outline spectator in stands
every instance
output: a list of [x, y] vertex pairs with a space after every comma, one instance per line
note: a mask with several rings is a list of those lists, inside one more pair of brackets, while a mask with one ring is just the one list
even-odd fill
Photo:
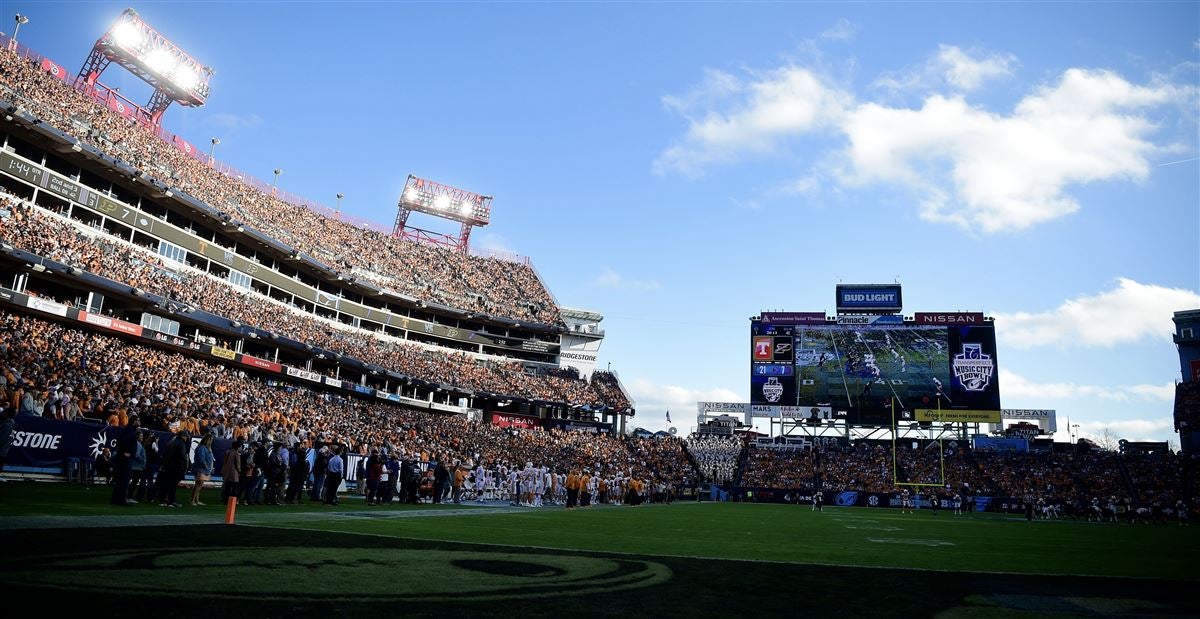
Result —
[[162, 507], [181, 507], [176, 498], [176, 492], [189, 467], [189, 454], [191, 443], [191, 434], [185, 429], [174, 436], [169, 442], [163, 453], [163, 461], [159, 476], [159, 489], [157, 498]]
[[332, 445], [325, 475], [326, 479], [325, 499], [324, 503], [327, 505], [338, 505], [338, 490], [341, 483], [344, 469], [343, 462], [341, 455], [341, 446], [337, 445]]
[[200, 501], [200, 494], [206, 482], [211, 478], [214, 466], [214, 455], [212, 451], [213, 435], [206, 433], [195, 448], [192, 469], [194, 482], [190, 505], [203, 507], [204, 503]]
[[224, 455], [221, 469], [222, 477], [222, 486], [221, 503], [227, 505], [230, 498], [239, 496], [239, 487], [244, 466], [243, 461], [243, 440], [235, 439]]
[[111, 499], [112, 505], [125, 506], [135, 504], [129, 499], [128, 492], [131, 482], [131, 463], [136, 454], [136, 444], [138, 440], [138, 431], [140, 424], [140, 419], [137, 413], [129, 416], [127, 425], [119, 432], [116, 442], [116, 456], [114, 464], [115, 476]]

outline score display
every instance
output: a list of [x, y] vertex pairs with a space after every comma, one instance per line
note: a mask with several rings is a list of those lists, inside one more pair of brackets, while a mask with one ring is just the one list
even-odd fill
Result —
[[751, 404], [833, 408], [835, 417], [863, 425], [889, 425], [894, 401], [898, 419], [913, 417], [899, 412], [939, 408], [945, 411], [999, 411], [1000, 406], [994, 325], [990, 321], [971, 324], [917, 324], [903, 321], [899, 316], [872, 317], [866, 324], [842, 323], [780, 325], [754, 320], [751, 329]]

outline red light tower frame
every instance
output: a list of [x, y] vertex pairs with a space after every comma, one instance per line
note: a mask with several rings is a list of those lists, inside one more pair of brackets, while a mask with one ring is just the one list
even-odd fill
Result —
[[[476, 226], [489, 225], [492, 196], [481, 195], [410, 175], [407, 179], [399, 201], [393, 236], [415, 241], [450, 247], [463, 252], [468, 251], [471, 231]], [[426, 230], [408, 225], [408, 219], [412, 212], [419, 212], [460, 223], [460, 231], [458, 237]]]
[[[134, 9], [126, 9], [95, 44], [76, 77], [75, 86], [102, 100], [117, 98], [133, 107], [133, 117], [155, 127], [160, 127], [163, 114], [170, 105], [176, 102], [188, 107], [202, 107], [210, 91], [209, 80], [213, 74], [212, 69], [198, 62], [143, 21]], [[140, 106], [130, 102], [115, 91], [99, 82], [100, 77], [110, 64], [115, 62], [155, 88], [149, 102]]]

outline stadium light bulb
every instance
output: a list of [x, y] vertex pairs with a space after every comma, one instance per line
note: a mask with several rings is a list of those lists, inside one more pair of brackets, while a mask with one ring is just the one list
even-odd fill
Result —
[[469, 216], [472, 211], [472, 207], [470, 201], [463, 201], [460, 207], [460, 211], [461, 215], [465, 216]]
[[147, 54], [144, 60], [147, 67], [160, 74], [169, 74], [175, 66], [176, 62], [172, 55], [168, 50], [161, 48], [156, 48]]
[[141, 30], [131, 22], [126, 21], [119, 24], [113, 29], [112, 34], [114, 41], [119, 45], [126, 48], [134, 48], [140, 45], [144, 39]]
[[185, 90], [191, 90], [198, 84], [199, 78], [196, 72], [184, 65], [180, 65], [176, 70], [174, 76], [174, 80], [177, 85]]
[[449, 197], [445, 195], [439, 195], [434, 201], [434, 207], [443, 210], [450, 208], [450, 202], [451, 202]]
[[410, 187], [404, 191], [404, 195], [405, 199], [411, 202], [416, 202], [419, 197], [419, 193], [415, 187]]

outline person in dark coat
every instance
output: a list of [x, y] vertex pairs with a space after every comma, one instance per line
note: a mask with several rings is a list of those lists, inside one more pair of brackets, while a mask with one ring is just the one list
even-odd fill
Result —
[[145, 467], [139, 480], [135, 497], [137, 501], [155, 501], [157, 475], [161, 465], [161, 453], [159, 447], [159, 437], [153, 432], [148, 430], [142, 433], [142, 443], [145, 453]]
[[324, 501], [324, 496], [325, 480], [327, 467], [330, 455], [330, 450], [328, 446], [324, 446], [319, 449], [314, 459], [313, 466], [313, 486], [310, 496], [313, 501]]
[[401, 503], [415, 504], [417, 502], [416, 497], [415, 484], [413, 481], [416, 477], [416, 472], [414, 459], [410, 457], [405, 457], [401, 463], [400, 468], [400, 496], [399, 498]]
[[116, 452], [113, 463], [115, 482], [112, 489], [111, 501], [113, 505], [125, 506], [134, 504], [129, 499], [128, 492], [131, 480], [131, 462], [136, 452], [136, 446], [139, 436], [140, 419], [138, 415], [133, 414], [129, 416], [127, 425], [121, 430], [117, 437]]
[[184, 430], [173, 437], [164, 450], [163, 459], [159, 476], [159, 503], [165, 507], [179, 507], [182, 505], [176, 501], [176, 492], [179, 484], [183, 479], [189, 466], [189, 459], [191, 443], [190, 431]]
[[308, 458], [308, 450], [300, 443], [295, 443], [291, 453], [291, 462], [288, 470], [290, 479], [285, 500], [286, 504], [303, 503], [304, 486], [307, 481], [309, 473]]
[[440, 504], [442, 496], [445, 494], [445, 490], [449, 483], [450, 474], [448, 469], [445, 465], [446, 455], [444, 454], [439, 457], [434, 474], [434, 482], [433, 503]]
[[224, 455], [221, 471], [223, 482], [221, 500], [222, 504], [228, 504], [230, 497], [239, 497], [239, 489], [242, 475], [244, 471], [243, 450], [243, 439], [236, 439]]

